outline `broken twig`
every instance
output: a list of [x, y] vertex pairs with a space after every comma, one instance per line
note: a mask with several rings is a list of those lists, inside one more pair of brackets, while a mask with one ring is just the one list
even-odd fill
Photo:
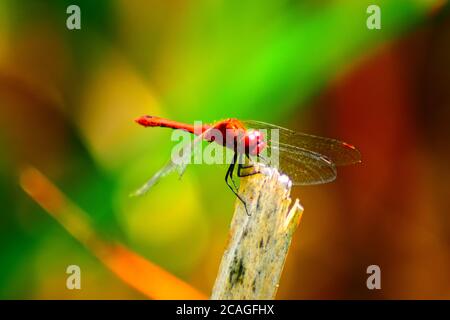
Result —
[[290, 197], [291, 183], [287, 176], [281, 175], [276, 169], [264, 168], [264, 174], [257, 174], [242, 180], [239, 193], [246, 201], [249, 214], [248, 216], [242, 203], [237, 200], [235, 211], [231, 225], [228, 247], [224, 253], [211, 297], [213, 299], [274, 299], [277, 291], [279, 281], [293, 234], [299, 223], [303, 210], [297, 199], [290, 209], [291, 201]]

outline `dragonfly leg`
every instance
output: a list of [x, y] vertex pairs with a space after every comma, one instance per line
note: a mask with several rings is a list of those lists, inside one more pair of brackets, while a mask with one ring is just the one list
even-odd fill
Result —
[[[233, 176], [235, 165], [236, 165], [237, 153], [235, 153], [233, 157], [233, 167], [230, 172], [229, 174], [229, 178], [230, 178], [233, 185], [236, 191], [238, 188], [234, 180]], [[239, 159], [238, 163], [240, 163], [242, 156], [243, 155], [239, 155]]]
[[[244, 155], [241, 154], [239, 160], [239, 164], [238, 168], [245, 169], [251, 168], [255, 165], [251, 162], [249, 155], [246, 155], [246, 160], [248, 160], [249, 161], [242, 162], [242, 159]], [[258, 155], [257, 157], [259, 157]]]
[[[238, 177], [246, 177], [261, 173], [260, 171], [253, 166], [249, 167], [243, 167], [242, 165], [238, 165], [238, 171], [237, 173]], [[245, 172], [242, 171], [245, 169], [251, 169], [249, 168], [253, 168], [253, 170]]]
[[[260, 172], [253, 164], [249, 163], [250, 164], [245, 164], [239, 163], [237, 173], [238, 177], [245, 177], [260, 173]], [[245, 169], [253, 169], [253, 170], [245, 172], [246, 173], [241, 172]]]
[[233, 189], [233, 185], [229, 183], [229, 179], [233, 172], [235, 167], [235, 162], [236, 164], [235, 158], [237, 157], [236, 153], [233, 159], [235, 160], [230, 164], [225, 177], [225, 181], [227, 185], [230, 189], [243, 204], [247, 215], [250, 215], [247, 208], [247, 205], [243, 198], [238, 194], [238, 190], [234, 188]]
[[260, 159], [262, 159], [264, 164], [268, 165], [269, 167], [271, 164], [271, 162], [267, 160], [261, 155], [258, 154], [257, 157], [258, 159], [258, 163]]

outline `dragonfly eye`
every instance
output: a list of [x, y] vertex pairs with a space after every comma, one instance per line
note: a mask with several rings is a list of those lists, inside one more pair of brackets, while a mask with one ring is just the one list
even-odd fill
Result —
[[265, 143], [263, 134], [259, 131], [255, 130], [251, 130], [247, 132], [246, 139], [246, 144], [247, 150], [250, 155], [257, 155], [266, 147], [266, 143]]

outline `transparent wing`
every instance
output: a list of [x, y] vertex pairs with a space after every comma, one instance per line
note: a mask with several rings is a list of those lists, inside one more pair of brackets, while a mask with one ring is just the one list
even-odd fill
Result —
[[140, 196], [144, 194], [163, 177], [174, 171], [177, 167], [178, 165], [171, 161], [169, 161], [166, 165], [153, 175], [151, 179], [150, 179], [143, 185], [137, 190], [130, 195], [132, 196]]
[[144, 194], [162, 178], [166, 176], [176, 170], [181, 177], [186, 169], [187, 165], [191, 162], [192, 156], [199, 150], [198, 146], [209, 132], [214, 128], [209, 128], [211, 129], [206, 130], [200, 135], [197, 136], [192, 140], [188, 142], [180, 148], [180, 152], [177, 158], [173, 158], [172, 156], [165, 166], [163, 167], [157, 172], [143, 185], [137, 190], [130, 195], [132, 196], [140, 196]]
[[337, 174], [335, 165], [327, 158], [321, 155], [308, 150], [279, 147], [273, 147], [273, 151], [278, 151], [278, 163], [274, 165], [274, 163], [270, 163], [264, 158], [261, 160], [268, 165], [278, 167], [284, 174], [288, 175], [294, 185], [313, 185], [331, 182], [336, 178]]
[[[311, 135], [297, 132], [275, 125], [258, 121], [249, 120], [247, 121], [242, 121], [247, 127], [247, 129], [263, 129], [267, 130], [269, 134], [267, 138], [268, 146], [285, 150], [290, 150], [290, 154], [294, 154], [298, 151], [300, 154], [306, 150], [311, 151], [315, 154], [321, 155], [327, 158], [337, 166], [359, 163], [361, 160], [360, 152], [353, 146], [347, 143], [338, 140]], [[278, 139], [272, 139], [270, 132], [271, 129], [278, 129]]]

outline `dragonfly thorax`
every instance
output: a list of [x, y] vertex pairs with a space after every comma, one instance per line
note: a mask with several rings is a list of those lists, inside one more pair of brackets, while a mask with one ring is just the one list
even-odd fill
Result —
[[[239, 154], [244, 154], [254, 156], [259, 155], [267, 146], [264, 135], [260, 130], [248, 129], [238, 119], [231, 119], [224, 120], [215, 124], [213, 128], [219, 131], [224, 139], [223, 141], [223, 145], [233, 150]], [[216, 139], [207, 139], [210, 141]], [[205, 135], [209, 138], [209, 134]]]

